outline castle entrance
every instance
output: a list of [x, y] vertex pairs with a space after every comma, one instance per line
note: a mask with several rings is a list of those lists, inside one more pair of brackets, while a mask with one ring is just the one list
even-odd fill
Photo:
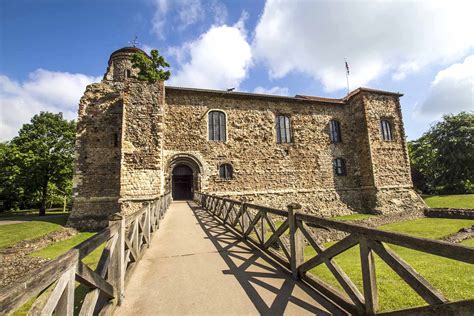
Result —
[[193, 170], [189, 166], [182, 164], [175, 166], [172, 173], [172, 194], [173, 200], [192, 200], [193, 196]]

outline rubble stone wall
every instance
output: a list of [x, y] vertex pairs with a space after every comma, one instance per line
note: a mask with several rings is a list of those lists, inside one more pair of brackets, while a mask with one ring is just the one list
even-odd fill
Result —
[[79, 117], [77, 128], [74, 177], [73, 182], [73, 211], [69, 219], [69, 225], [89, 229], [106, 226], [108, 215], [119, 211], [118, 201], [120, 197], [120, 163], [121, 149], [120, 142], [122, 130], [123, 98], [121, 84], [97, 83], [88, 86], [79, 106]]
[[[73, 208], [69, 224], [84, 229], [102, 228], [106, 225], [110, 214], [118, 212], [128, 215], [140, 210], [145, 203], [172, 189], [172, 169], [183, 163], [192, 169], [194, 190], [238, 199], [245, 198], [250, 202], [283, 209], [291, 202], [299, 202], [307, 212], [324, 216], [344, 215], [352, 211], [379, 213], [416, 211], [426, 206], [412, 188], [409, 165], [398, 94], [360, 89], [343, 99], [336, 99], [266, 96], [251, 94], [170, 87], [165, 87], [163, 82], [151, 83], [136, 80], [130, 57], [140, 49], [131, 47], [120, 49], [112, 54], [102, 82], [88, 86], [80, 103], [77, 135]], [[226, 113], [226, 142], [208, 141], [208, 114], [212, 109]], [[291, 122], [292, 143], [277, 144], [276, 117], [280, 114], [288, 116]], [[342, 142], [334, 144], [330, 141], [329, 124], [332, 119], [340, 121]], [[384, 141], [381, 136], [380, 119], [388, 119], [392, 127], [393, 141]], [[219, 176], [219, 166], [224, 163], [232, 164], [233, 179], [223, 181]], [[335, 158], [345, 159], [347, 175], [335, 176], [333, 164]]]

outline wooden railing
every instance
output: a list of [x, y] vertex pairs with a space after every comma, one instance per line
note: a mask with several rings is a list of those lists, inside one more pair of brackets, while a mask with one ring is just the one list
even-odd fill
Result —
[[[110, 314], [116, 305], [120, 305], [124, 297], [124, 287], [133, 270], [151, 241], [151, 235], [159, 228], [159, 224], [166, 212], [171, 201], [171, 197], [168, 193], [155, 200], [145, 202], [145, 206], [138, 212], [130, 217], [123, 218], [118, 215], [111, 219], [111, 223], [108, 227], [57, 258], [51, 261], [12, 284], [0, 290], [0, 315], [8, 314], [15, 311], [34, 300], [28, 315], [74, 315], [74, 300], [76, 281], [85, 286], [89, 289], [79, 309], [79, 315]], [[81, 261], [92, 252], [105, 244], [95, 271]]]
[[[378, 314], [378, 296], [374, 258], [374, 252], [415, 291], [428, 305], [421, 307], [384, 313], [392, 315], [423, 315], [427, 314], [460, 315], [473, 315], [474, 299], [455, 302], [449, 302], [443, 294], [435, 288], [412, 267], [388, 247], [385, 243], [396, 245], [415, 250], [472, 264], [474, 263], [474, 249], [445, 242], [413, 237], [408, 235], [383, 231], [297, 212], [301, 205], [291, 203], [285, 211], [197, 192], [194, 197], [195, 202], [221, 220], [235, 231], [289, 270], [295, 279], [301, 279], [321, 293], [352, 314], [369, 315]], [[362, 293], [350, 278], [335, 261], [334, 257], [348, 250], [359, 244], [363, 286]], [[317, 242], [314, 228], [333, 228], [350, 234], [346, 237], [327, 248]], [[307, 272], [324, 263], [345, 292], [345, 294]], [[307, 244], [314, 248], [316, 255], [306, 260], [304, 256], [304, 248]]]

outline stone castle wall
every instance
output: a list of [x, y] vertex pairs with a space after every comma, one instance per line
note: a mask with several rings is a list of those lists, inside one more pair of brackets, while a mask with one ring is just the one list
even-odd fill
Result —
[[[193, 171], [194, 190], [240, 199], [245, 197], [248, 201], [283, 209], [291, 202], [301, 203], [305, 211], [324, 216], [342, 215], [352, 211], [382, 213], [415, 210], [426, 206], [412, 188], [409, 165], [398, 94], [360, 88], [344, 99], [265, 96], [252, 94], [168, 87], [161, 82], [147, 83], [134, 79], [130, 56], [139, 50], [135, 48], [125, 48], [112, 53], [103, 82], [88, 86], [80, 104], [77, 136], [73, 210], [68, 224], [82, 228], [98, 228], [106, 226], [108, 215], [118, 212], [128, 215], [137, 211], [147, 202], [172, 189], [172, 169], [179, 164], [188, 165]], [[211, 109], [222, 111], [226, 114], [226, 142], [208, 141], [208, 113]], [[276, 140], [276, 117], [279, 113], [290, 117], [293, 143], [279, 145]], [[332, 118], [341, 123], [342, 142], [334, 144], [330, 142], [329, 123]], [[382, 141], [379, 122], [383, 117], [392, 123], [393, 141]], [[333, 167], [334, 158], [345, 158], [347, 175], [336, 177]], [[218, 169], [224, 162], [233, 166], [233, 179], [220, 180]]]
[[[236, 95], [229, 93], [220, 94], [169, 88], [166, 95], [165, 122], [165, 158], [181, 152], [193, 155], [204, 165], [200, 188], [205, 192], [237, 198], [245, 196], [250, 201], [283, 209], [291, 201], [300, 202], [307, 211], [326, 216], [342, 215], [351, 211], [379, 212], [402, 211], [412, 206], [415, 199], [418, 204], [414, 207], [424, 207], [412, 195], [418, 196], [411, 190], [404, 140], [399, 139], [384, 145], [381, 139], [379, 126], [381, 117], [393, 119], [396, 137], [401, 137], [403, 130], [397, 106], [398, 96], [368, 96], [355, 98], [349, 104], [341, 104], [283, 99], [275, 99]], [[225, 142], [208, 141], [207, 112], [215, 109], [225, 111], [227, 122], [227, 138]], [[275, 118], [276, 114], [285, 114], [291, 118], [294, 142], [290, 144], [276, 144]], [[332, 144], [329, 138], [329, 122], [332, 118], [341, 121], [342, 143]], [[218, 168], [221, 163], [229, 163], [233, 166], [234, 176], [232, 180], [219, 180]], [[332, 162], [334, 158], [342, 158], [346, 160], [347, 176], [338, 176], [334, 174]], [[411, 197], [405, 205], [399, 201], [405, 199], [397, 196], [396, 192]], [[385, 171], [385, 163], [390, 163], [389, 170]], [[378, 143], [373, 148], [371, 143]], [[391, 186], [395, 189], [392, 195]]]
[[123, 129], [121, 175], [120, 188], [122, 207], [122, 212], [129, 215], [140, 209], [144, 200], [151, 200], [157, 198], [162, 192], [162, 172], [163, 123], [164, 83], [149, 84], [140, 82], [128, 82], [124, 92], [124, 100], [125, 108], [123, 118]]
[[121, 149], [120, 142], [122, 130], [123, 100], [122, 87], [118, 84], [97, 83], [88, 86], [79, 106], [79, 118], [77, 126], [73, 188], [73, 211], [69, 219], [69, 225], [80, 227], [92, 228], [105, 226], [108, 222], [108, 215], [119, 211], [120, 185], [120, 163]]

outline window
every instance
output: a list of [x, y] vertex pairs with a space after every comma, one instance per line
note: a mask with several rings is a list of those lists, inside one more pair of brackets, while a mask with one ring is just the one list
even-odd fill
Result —
[[219, 166], [219, 175], [220, 179], [224, 180], [228, 180], [232, 179], [232, 172], [233, 174], [232, 166], [229, 164], [223, 164]]
[[130, 68], [129, 70], [128, 68], [126, 71], [126, 78], [131, 78], [132, 77], [131, 72]]
[[342, 141], [341, 134], [340, 124], [339, 121], [335, 120], [331, 120], [329, 125], [330, 133], [330, 139], [332, 143], [338, 143]]
[[116, 133], [114, 133], [113, 141], [114, 143], [114, 147], [118, 147], [119, 143], [119, 141], [118, 134]]
[[381, 129], [382, 139], [385, 141], [392, 141], [393, 139], [392, 131], [391, 130], [391, 125], [389, 120], [383, 119], [380, 124], [381, 124]]
[[209, 140], [218, 141], [226, 141], [226, 118], [224, 113], [219, 111], [210, 111], [208, 114], [208, 126]]
[[288, 116], [282, 115], [278, 115], [276, 118], [276, 125], [277, 139], [277, 143], [291, 143], [292, 141], [291, 129], [290, 120]]
[[345, 176], [346, 174], [346, 167], [345, 160], [341, 158], [335, 158], [333, 162], [334, 171], [337, 176]]

